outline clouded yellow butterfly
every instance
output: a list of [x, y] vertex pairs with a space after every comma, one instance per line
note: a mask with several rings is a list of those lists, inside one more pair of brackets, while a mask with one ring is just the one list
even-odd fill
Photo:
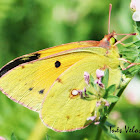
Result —
[[85, 85], [84, 77], [83, 77], [85, 70], [89, 73], [94, 77], [96, 77], [96, 70], [100, 69], [104, 70], [105, 68], [109, 68], [109, 85], [115, 84], [118, 86], [120, 82], [121, 76], [121, 72], [119, 68], [119, 54], [116, 46], [114, 45], [115, 41], [114, 37], [115, 33], [114, 32], [107, 35], [100, 41], [83, 41], [65, 44], [47, 49], [42, 50], [37, 52], [22, 56], [13, 60], [4, 66], [0, 71], [0, 88], [4, 94], [14, 101], [21, 104], [26, 107], [32, 110], [39, 112], [41, 119], [45, 125], [57, 131], [71, 131], [84, 128], [93, 121], [88, 120], [87, 122], [87, 118], [93, 115], [93, 113], [96, 104], [96, 100], [82, 100], [79, 94], [75, 95], [73, 94], [75, 90], [84, 89]]

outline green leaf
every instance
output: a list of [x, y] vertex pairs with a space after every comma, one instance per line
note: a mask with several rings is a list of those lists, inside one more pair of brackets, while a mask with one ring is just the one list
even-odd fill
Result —
[[86, 94], [89, 96], [83, 95], [83, 98], [81, 99], [92, 101], [90, 100], [94, 100], [98, 97], [95, 96], [98, 96], [93, 93], [89, 91], [86, 91]]
[[90, 83], [95, 90], [97, 90], [96, 84], [94, 84], [94, 79], [92, 75], [90, 75]]
[[136, 46], [140, 46], [140, 40], [137, 41], [132, 44], [135, 44]]
[[95, 100], [95, 98], [91, 97], [84, 97], [83, 99], [88, 101]]
[[17, 139], [14, 133], [12, 133], [11, 138], [11, 140], [17, 140]]
[[[140, 52], [140, 46], [136, 46], [139, 45], [139, 41], [135, 41], [137, 42], [132, 42], [134, 43], [130, 44], [130, 46], [125, 47], [120, 45], [119, 47], [119, 51], [122, 56], [122, 58], [123, 58], [133, 63], [140, 63], [140, 54], [139, 56]], [[128, 77], [130, 78], [134, 76], [134, 75], [140, 71], [140, 65], [136, 65], [134, 66], [129, 68], [129, 69], [122, 71], [123, 73], [124, 74]], [[126, 67], [131, 64], [127, 63], [124, 63], [124, 65], [123, 63], [124, 67]]]
[[115, 134], [110, 132], [109, 129], [107, 129], [104, 125], [100, 125], [104, 131], [107, 135], [114, 139], [119, 140], [119, 139]]
[[86, 91], [86, 94], [89, 95], [95, 95], [95, 94], [89, 91]]
[[107, 101], [113, 103], [118, 101], [119, 99], [119, 97], [115, 96], [111, 96], [111, 95], [107, 97]]
[[48, 134], [46, 137], [46, 140], [50, 140], [50, 136]]
[[120, 140], [119, 139], [115, 134], [110, 132], [103, 124], [102, 127], [102, 128], [107, 135], [116, 140]]
[[108, 96], [109, 95], [110, 95], [115, 92], [116, 88], [116, 87], [115, 83], [114, 85], [109, 86], [105, 92], [105, 95], [103, 97], [105, 100]]
[[94, 79], [92, 75], [90, 75], [90, 82], [93, 87], [94, 84]]
[[114, 85], [109, 86], [108, 90], [107, 88], [108, 95], [109, 95], [115, 92], [116, 88], [116, 87], [115, 83]]
[[104, 73], [104, 75], [102, 79], [102, 82], [104, 85], [106, 89], [108, 85], [109, 75], [109, 69], [106, 69]]
[[136, 22], [137, 29], [140, 34], [140, 22]]

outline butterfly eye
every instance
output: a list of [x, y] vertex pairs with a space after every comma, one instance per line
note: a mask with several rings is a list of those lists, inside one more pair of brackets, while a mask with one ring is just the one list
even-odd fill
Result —
[[111, 45], [113, 45], [118, 41], [113, 37], [111, 37], [109, 41]]

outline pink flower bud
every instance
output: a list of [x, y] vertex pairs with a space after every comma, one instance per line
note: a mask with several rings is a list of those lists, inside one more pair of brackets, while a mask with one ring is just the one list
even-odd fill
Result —
[[109, 106], [110, 105], [108, 101], [106, 99], [105, 104], [105, 106]]
[[96, 116], [90, 116], [92, 117], [88, 117], [87, 120], [92, 120], [93, 122], [96, 118]]
[[100, 124], [99, 120], [98, 122], [93, 123], [96, 125]]
[[90, 77], [88, 72], [84, 72], [84, 78], [87, 85], [89, 85], [89, 77]]
[[103, 77], [104, 75], [104, 71], [103, 71], [99, 69], [97, 69], [96, 72], [96, 76], [98, 79]]
[[96, 107], [99, 107], [101, 105], [101, 101], [97, 101], [96, 103]]
[[94, 81], [94, 83], [99, 85], [101, 88], [104, 88], [104, 84], [101, 82], [101, 78], [97, 79]]

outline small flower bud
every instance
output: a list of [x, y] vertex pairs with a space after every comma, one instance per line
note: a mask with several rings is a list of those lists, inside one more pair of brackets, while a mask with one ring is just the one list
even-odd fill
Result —
[[87, 85], [89, 85], [89, 78], [90, 76], [88, 72], [84, 72], [84, 78]]

